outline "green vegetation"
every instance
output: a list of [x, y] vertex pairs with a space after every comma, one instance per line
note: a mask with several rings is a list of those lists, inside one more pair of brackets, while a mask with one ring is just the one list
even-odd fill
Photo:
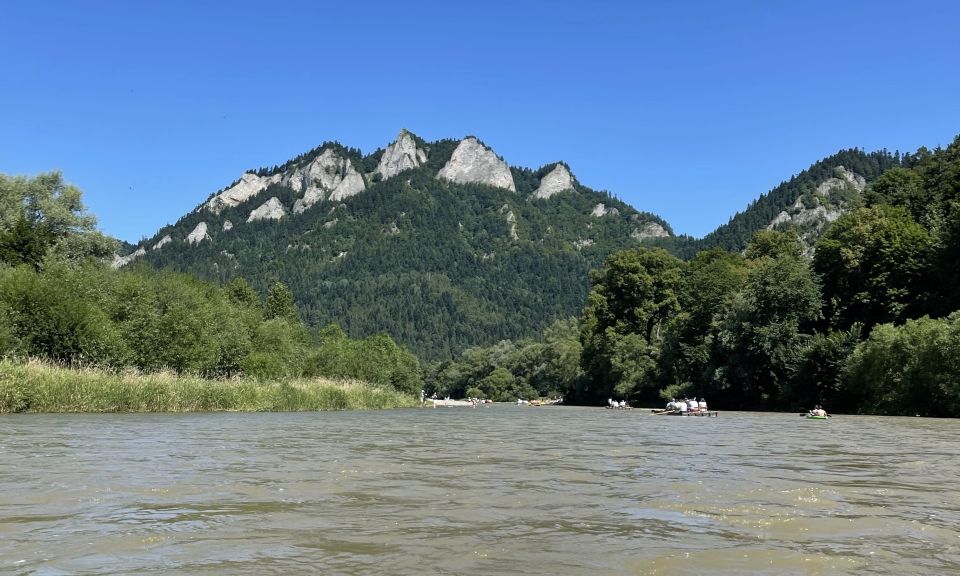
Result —
[[[362, 379], [410, 403], [420, 388], [446, 396], [476, 396], [500, 400], [564, 396], [566, 401], [596, 405], [611, 396], [649, 404], [674, 395], [707, 396], [712, 407], [783, 410], [824, 404], [833, 412], [960, 416], [960, 289], [960, 136], [949, 147], [905, 156], [848, 151], [817, 165], [756, 204], [772, 214], [785, 203], [819, 206], [838, 201], [846, 212], [819, 234], [810, 259], [808, 230], [766, 230], [761, 216], [734, 217], [741, 225], [726, 247], [686, 238], [622, 245], [642, 216], [607, 195], [583, 189], [543, 201], [529, 197], [540, 173], [514, 169], [518, 192], [437, 182], [425, 166], [375, 185], [346, 203], [282, 224], [257, 222], [190, 249], [152, 251], [146, 262], [117, 272], [94, 261], [110, 242], [95, 233], [76, 192], [57, 175], [0, 180], [0, 354], [19, 359], [1, 364], [3, 410], [153, 410], [157, 405], [185, 409], [296, 409], [300, 406], [357, 406], [334, 392], [312, 391], [316, 378]], [[818, 183], [837, 174], [841, 163], [871, 181], [862, 197], [846, 188], [819, 195]], [[92, 374], [24, 364], [31, 357], [103, 370]], [[421, 370], [419, 360], [384, 331], [396, 330], [433, 362]], [[223, 287], [148, 264], [203, 270]], [[622, 212], [599, 219], [588, 214], [599, 199]], [[193, 213], [175, 227], [182, 234], [210, 213]], [[513, 241], [505, 213], [514, 213], [518, 239]], [[592, 246], [570, 241], [590, 229]], [[348, 150], [351, 161], [372, 165], [370, 158]], [[320, 319], [346, 317], [347, 329]], [[273, 191], [290, 201], [293, 191], [277, 187]], [[130, 369], [147, 374], [130, 384]], [[238, 207], [221, 214], [242, 220]], [[447, 155], [452, 143], [433, 143]], [[675, 254], [696, 248], [685, 261]], [[256, 271], [247, 281], [237, 271]], [[589, 282], [581, 273], [592, 265]]]
[[433, 363], [425, 369], [425, 388], [428, 395], [435, 392], [441, 397], [474, 397], [510, 402], [518, 399], [555, 398], [561, 396], [573, 386], [580, 373], [579, 365], [581, 346], [578, 339], [578, 326], [575, 319], [558, 320], [546, 329], [538, 340], [502, 341], [491, 347], [475, 347], [466, 350], [456, 359]]
[[208, 379], [165, 372], [143, 374], [135, 371], [109, 371], [86, 368], [68, 368], [38, 361], [22, 362], [3, 360], [0, 364], [0, 413], [29, 412], [188, 412], [211, 411], [301, 411], [379, 409], [415, 406], [419, 404], [416, 397], [385, 386], [373, 386], [359, 381], [318, 379], [298, 379], [279, 381], [260, 381], [248, 379]]
[[[960, 416], [960, 282], [960, 136], [947, 148], [894, 158], [900, 166], [874, 179], [862, 198], [849, 199], [854, 208], [834, 222], [818, 240], [813, 260], [806, 257], [797, 230], [755, 230], [749, 243], [732, 253], [715, 247], [698, 252], [686, 262], [659, 248], [638, 248], [613, 253], [592, 276], [592, 287], [580, 321], [579, 371], [568, 371], [561, 391], [569, 403], [602, 404], [608, 397], [625, 398], [637, 404], [656, 404], [673, 396], [706, 396], [714, 408], [788, 410], [824, 404], [833, 412], [943, 416]], [[505, 392], [534, 378], [550, 358], [541, 344], [502, 342], [491, 348], [470, 350], [458, 362], [445, 364], [425, 381], [441, 390], [450, 381], [480, 386], [493, 377]]]
[[[531, 198], [541, 179], [555, 164], [536, 170], [512, 169], [518, 192], [480, 185], [453, 184], [434, 177], [455, 150], [457, 140], [420, 143], [430, 151], [426, 164], [384, 181], [371, 177], [364, 192], [341, 202], [324, 201], [297, 215], [291, 211], [300, 194], [277, 183], [245, 203], [214, 214], [204, 209], [193, 211], [140, 244], [147, 252], [142, 261], [153, 267], [186, 273], [224, 285], [241, 276], [262, 296], [278, 281], [289, 287], [304, 323], [316, 329], [335, 322], [352, 338], [363, 338], [384, 331], [424, 360], [450, 359], [469, 347], [533, 336], [557, 319], [578, 315], [589, 289], [589, 270], [598, 267], [612, 251], [640, 244], [630, 233], [650, 222], [671, 230], [667, 223], [652, 214], [642, 213], [606, 193], [579, 185], [576, 192], [564, 192], [546, 200]], [[359, 172], [373, 170], [382, 150], [366, 157], [336, 144], [326, 144], [281, 166], [258, 171], [267, 176], [305, 165], [329, 147], [348, 158]], [[290, 213], [282, 221], [246, 221], [251, 209], [275, 195]], [[201, 222], [206, 222], [212, 239], [193, 246], [182, 240]], [[601, 203], [618, 213], [601, 217], [592, 216], [593, 207]], [[174, 240], [157, 250], [150, 249], [167, 234]], [[517, 238], [512, 238], [508, 214], [514, 214]], [[229, 220], [234, 228], [224, 232], [223, 223]]]
[[[107, 241], [91, 230], [93, 219], [84, 215], [79, 193], [55, 174], [29, 179], [2, 179], [3, 220], [9, 227], [0, 230], [0, 239], [7, 239], [0, 254], [0, 355], [10, 358], [40, 358], [68, 367], [96, 367], [103, 372], [72, 376], [65, 370], [45, 372], [30, 382], [43, 386], [35, 390], [12, 387], [11, 411], [25, 402], [28, 409], [77, 410], [221, 409], [307, 409], [311, 406], [345, 407], [403, 404], [393, 400], [382, 400], [357, 387], [341, 392], [311, 383], [320, 378], [359, 380], [415, 398], [422, 384], [418, 359], [382, 332], [361, 340], [350, 339], [334, 324], [314, 334], [301, 322], [290, 290], [280, 282], [272, 284], [265, 301], [240, 277], [222, 288], [189, 276], [139, 267], [114, 272], [98, 260]], [[137, 381], [108, 375], [132, 370], [148, 374]], [[149, 375], [165, 372], [177, 374], [177, 379]]]

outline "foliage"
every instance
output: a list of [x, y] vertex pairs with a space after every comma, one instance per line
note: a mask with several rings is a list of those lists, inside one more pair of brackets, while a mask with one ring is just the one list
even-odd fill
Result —
[[867, 340], [858, 346], [850, 357], [846, 374], [851, 394], [855, 395], [855, 405], [860, 412], [879, 414], [912, 414], [928, 416], [955, 416], [960, 413], [960, 322], [960, 313], [955, 313], [947, 318], [936, 320], [925, 317], [915, 320], [909, 320], [901, 326], [883, 324], [875, 328]]
[[928, 232], [913, 220], [904, 209], [883, 205], [861, 209], [841, 217], [818, 242], [813, 265], [823, 281], [827, 316], [833, 325], [846, 329], [856, 322], [863, 323], [868, 331], [877, 323], [899, 322], [923, 312], [925, 295], [923, 283], [928, 279], [928, 262], [932, 255], [933, 241]]
[[12, 264], [28, 263], [38, 270], [44, 258], [49, 256], [60, 261], [77, 262], [92, 258], [104, 258], [112, 254], [117, 248], [117, 242], [95, 231], [96, 218], [86, 212], [79, 189], [65, 183], [60, 172], [52, 172], [39, 175], [33, 178], [0, 176], [0, 261]]
[[737, 293], [719, 327], [712, 352], [716, 383], [727, 404], [743, 408], [768, 408], [784, 401], [783, 386], [790, 381], [809, 335], [801, 329], [816, 319], [820, 312], [820, 296], [819, 289], [807, 262], [795, 256], [785, 255], [778, 258], [763, 257], [755, 263], [742, 290]]
[[640, 249], [617, 252], [609, 257], [601, 270], [592, 275], [593, 286], [583, 315], [582, 340], [583, 345], [582, 364], [585, 376], [576, 394], [578, 401], [594, 401], [607, 397], [648, 398], [656, 394], [656, 359], [662, 344], [664, 327], [679, 311], [679, 294], [684, 263], [661, 249]]
[[206, 379], [164, 372], [142, 374], [130, 371], [114, 371], [85, 368], [67, 368], [59, 365], [34, 361], [24, 362], [0, 360], [0, 413], [23, 412], [187, 412], [210, 411], [301, 411], [363, 409], [378, 409], [415, 406], [415, 396], [390, 388], [349, 380], [308, 379], [268, 381]]
[[424, 382], [427, 394], [437, 393], [439, 397], [476, 397], [500, 401], [513, 401], [520, 399], [556, 398], [573, 388], [580, 375], [580, 344], [578, 339], [579, 329], [576, 319], [570, 318], [557, 321], [545, 329], [539, 341], [502, 342], [488, 348], [472, 348], [465, 351], [457, 359], [430, 364], [425, 370]]
[[818, 186], [827, 179], [834, 176], [837, 169], [841, 166], [865, 178], [867, 182], [871, 182], [887, 170], [900, 165], [903, 161], [900, 156], [891, 154], [885, 150], [877, 152], [868, 153], [855, 149], [841, 151], [814, 164], [790, 179], [762, 195], [745, 210], [733, 216], [729, 222], [704, 237], [697, 248], [702, 249], [717, 247], [736, 252], [744, 250], [757, 232], [766, 228], [779, 213], [794, 205], [798, 199], [814, 195]]
[[[577, 189], [544, 200], [531, 197], [542, 178], [555, 164], [537, 170], [513, 169], [518, 192], [476, 184], [456, 184], [435, 178], [459, 142], [451, 139], [430, 143], [418, 141], [428, 152], [426, 164], [384, 181], [368, 178], [366, 191], [343, 201], [323, 200], [299, 215], [291, 211], [301, 193], [276, 183], [248, 201], [215, 214], [205, 209], [195, 210], [141, 243], [147, 254], [141, 259], [154, 267], [189, 273], [225, 285], [241, 275], [263, 299], [275, 283], [280, 282], [292, 291], [301, 318], [312, 328], [338, 323], [351, 337], [361, 339], [384, 331], [426, 360], [451, 358], [470, 346], [489, 346], [501, 340], [532, 337], [556, 319], [579, 315], [589, 288], [589, 269], [598, 267], [611, 252], [641, 243], [630, 235], [650, 222], [669, 230], [669, 225], [658, 216], [638, 211], [605, 193], [577, 184]], [[258, 171], [265, 176], [305, 165], [331, 146], [364, 173], [376, 166], [377, 153], [367, 156], [335, 144], [326, 144], [281, 166]], [[251, 209], [274, 195], [290, 213], [282, 221], [246, 221]], [[201, 222], [205, 222], [212, 240], [193, 245], [181, 241]], [[592, 211], [600, 203], [614, 212], [598, 218]], [[174, 240], [160, 249], [151, 250], [166, 234]], [[225, 232], [222, 225], [229, 220], [234, 226]]]

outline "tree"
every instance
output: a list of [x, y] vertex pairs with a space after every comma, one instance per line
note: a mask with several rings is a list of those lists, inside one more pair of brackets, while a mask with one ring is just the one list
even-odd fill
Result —
[[[63, 261], [75, 262], [90, 258], [102, 259], [113, 253], [117, 247], [116, 241], [103, 235], [95, 230], [96, 218], [87, 213], [82, 201], [82, 194], [79, 189], [64, 182], [61, 172], [52, 172], [39, 175], [33, 178], [0, 176], [0, 234], [20, 229], [20, 233], [35, 237], [33, 241], [9, 241], [3, 242], [8, 248], [12, 245], [32, 246], [23, 256], [42, 247], [47, 248], [47, 253]], [[24, 261], [34, 261], [35, 257], [25, 257]], [[44, 239], [37, 243], [38, 238]]]
[[227, 284], [225, 289], [231, 301], [237, 304], [248, 307], [255, 308], [260, 306], [260, 300], [258, 295], [242, 277], [236, 277]]
[[661, 249], [620, 251], [608, 257], [603, 269], [592, 274], [593, 285], [584, 314], [581, 339], [583, 343], [582, 364], [585, 376], [582, 386], [576, 390], [580, 402], [596, 402], [613, 395], [630, 397], [636, 399], [654, 396], [657, 382], [654, 367], [662, 342], [664, 325], [679, 311], [678, 295], [684, 263]]
[[53, 241], [53, 237], [43, 225], [33, 225], [25, 218], [21, 217], [12, 228], [5, 230], [0, 230], [0, 261], [15, 266], [22, 264], [26, 264], [38, 271], [42, 268], [42, 263]]
[[896, 167], [889, 170], [877, 178], [870, 186], [865, 193], [865, 198], [868, 206], [883, 204], [901, 207], [907, 210], [916, 222], [923, 222], [930, 206], [930, 198], [923, 188], [923, 179], [916, 171], [900, 167]]
[[727, 313], [719, 325], [712, 350], [712, 359], [714, 384], [723, 395], [726, 403], [743, 408], [769, 407], [783, 402], [785, 387], [790, 383], [809, 335], [801, 330], [819, 317], [821, 300], [819, 288], [805, 260], [792, 256], [776, 258], [764, 257], [754, 264], [743, 289], [735, 296]]
[[857, 397], [856, 404], [863, 413], [939, 416], [960, 416], [960, 317], [956, 313], [947, 318], [934, 320], [925, 317], [917, 320], [909, 320], [901, 326], [883, 324], [876, 327], [865, 342], [858, 345], [848, 361], [846, 375], [850, 389]]
[[923, 313], [929, 297], [926, 286], [929, 272], [929, 263], [934, 245], [929, 233], [912, 219], [905, 209], [880, 204], [844, 215], [834, 223], [817, 243], [814, 259], [814, 267], [822, 282], [827, 320], [837, 329], [845, 330], [860, 321], [867, 332], [877, 323], [900, 322]]
[[285, 319], [289, 321], [299, 322], [299, 313], [296, 307], [293, 295], [289, 288], [281, 282], [275, 282], [268, 291], [264, 309], [264, 318], [267, 320], [278, 318]]

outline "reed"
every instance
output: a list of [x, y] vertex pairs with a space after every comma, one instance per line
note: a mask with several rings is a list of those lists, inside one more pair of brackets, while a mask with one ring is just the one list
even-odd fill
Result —
[[118, 372], [86, 367], [66, 367], [39, 360], [18, 361], [0, 359], [0, 413], [23, 412], [49, 412], [58, 413], [89, 412], [93, 413], [112, 412], [303, 411], [383, 409], [418, 406], [418, 399], [388, 387], [380, 387], [357, 381], [318, 379], [295, 379], [280, 381], [260, 381], [245, 379], [214, 380], [163, 372], [158, 373]]

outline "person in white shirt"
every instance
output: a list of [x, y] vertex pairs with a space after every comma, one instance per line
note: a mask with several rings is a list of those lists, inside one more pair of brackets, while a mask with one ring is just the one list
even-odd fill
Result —
[[678, 407], [681, 413], [686, 413], [688, 410], [688, 404], [684, 401], [680, 400], [682, 401], [678, 401]]
[[701, 397], [698, 404], [700, 412], [701, 411], [707, 411], [708, 408], [707, 403], [704, 397]]

